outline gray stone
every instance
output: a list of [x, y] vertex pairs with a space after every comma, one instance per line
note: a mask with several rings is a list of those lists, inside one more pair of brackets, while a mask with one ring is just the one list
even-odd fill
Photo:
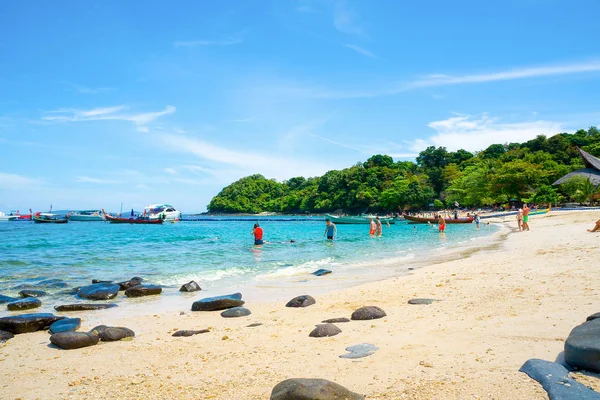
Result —
[[81, 318], [66, 318], [61, 320], [57, 321], [50, 325], [49, 330], [51, 334], [62, 332], [76, 331], [80, 327], [81, 323]]
[[374, 306], [369, 306], [360, 308], [352, 313], [351, 318], [353, 320], [369, 320], [382, 318], [386, 316], [386, 314], [381, 308]]
[[16, 334], [33, 332], [47, 328], [54, 322], [66, 318], [61, 316], [57, 316], [49, 313], [34, 313], [32, 314], [24, 314], [0, 318], [0, 330], [4, 330]]
[[200, 291], [201, 289], [199, 285], [195, 281], [191, 281], [187, 283], [183, 285], [182, 285], [179, 291], [184, 292], [191, 292]]
[[57, 293], [59, 295], [77, 295], [79, 291], [82, 288], [78, 287], [74, 287], [74, 288], [64, 290]]
[[353, 359], [361, 358], [369, 356], [375, 353], [379, 348], [371, 344], [365, 343], [361, 344], [346, 347], [348, 348], [344, 349], [350, 353], [344, 354], [339, 356], [340, 358]]
[[12, 302], [18, 300], [18, 298], [9, 297], [9, 296], [0, 295], [0, 304], [2, 304]]
[[88, 332], [93, 335], [97, 336], [104, 342], [121, 340], [125, 338], [131, 337], [135, 337], [135, 333], [131, 329], [122, 327], [111, 327], [103, 325], [99, 325]]
[[162, 290], [161, 286], [153, 285], [137, 285], [130, 288], [124, 291], [125, 296], [130, 297], [140, 297], [152, 295], [157, 295], [161, 294]]
[[249, 327], [256, 327], [264, 325], [261, 323], [253, 323], [246, 326]]
[[54, 307], [56, 311], [62, 312], [81, 311], [93, 310], [106, 309], [111, 308], [118, 307], [118, 305], [114, 303], [100, 304], [77, 303], [75, 304], [60, 305]]
[[222, 310], [235, 307], [241, 306], [246, 303], [241, 300], [243, 294], [239, 293], [234, 293], [234, 294], [205, 298], [197, 301], [192, 304], [191, 311], [213, 311]]
[[50, 342], [55, 345], [63, 349], [68, 350], [81, 348], [91, 346], [98, 344], [99, 340], [98, 336], [89, 333], [83, 332], [61, 332], [50, 335]]
[[596, 313], [595, 313], [587, 317], [586, 321], [589, 321], [600, 318], [600, 312]]
[[600, 394], [578, 382], [569, 376], [569, 371], [563, 366], [557, 363], [538, 359], [530, 359], [518, 370], [524, 373], [541, 384], [548, 394], [550, 400], [600, 400]]
[[323, 323], [345, 323], [350, 322], [350, 319], [343, 317], [341, 318], [336, 318], [328, 319], [321, 322]]
[[408, 304], [415, 305], [429, 305], [433, 303], [434, 302], [439, 301], [441, 300], [422, 298], [415, 298], [417, 299], [412, 299], [408, 300]]
[[581, 369], [596, 372], [600, 372], [600, 319], [593, 319], [593, 320], [585, 322], [572, 330], [565, 342], [564, 351], [565, 361], [571, 366], [577, 369]]
[[110, 283], [98, 283], [82, 287], [81, 287], [78, 293], [78, 296], [85, 299], [96, 300], [106, 300], [111, 299], [116, 297], [120, 289], [119, 285]]
[[336, 383], [323, 379], [314, 379], [292, 378], [283, 381], [277, 384], [273, 389], [269, 400], [364, 400], [365, 396], [355, 393]]
[[115, 282], [111, 280], [106, 280], [92, 279], [92, 284], [111, 284]]
[[235, 307], [226, 310], [221, 313], [221, 316], [225, 318], [231, 318], [242, 317], [247, 316], [251, 314], [251, 311], [246, 308], [242, 307]]
[[172, 336], [175, 337], [187, 337], [199, 334], [211, 332], [207, 329], [202, 329], [204, 330], [179, 330], [173, 333]]
[[316, 304], [316, 300], [312, 297], [308, 295], [301, 295], [303, 296], [298, 296], [289, 301], [286, 305], [286, 307], [298, 308], [302, 308], [310, 306]]
[[328, 337], [337, 335], [343, 331], [334, 324], [328, 323], [326, 324], [322, 324], [316, 325], [316, 328], [310, 332], [309, 337]]
[[143, 280], [142, 278], [138, 277], [134, 277], [130, 279], [130, 280], [117, 283], [120, 287], [120, 291], [125, 291], [130, 288], [136, 286], [141, 285]]
[[46, 296], [47, 294], [46, 292], [42, 290], [28, 289], [24, 289], [19, 292], [20, 296], [24, 298], [32, 297], [36, 298]]
[[312, 274], [316, 276], [321, 276], [326, 275], [332, 273], [332, 271], [330, 270], [324, 269], [321, 269], [314, 271]]
[[15, 311], [26, 310], [41, 307], [42, 303], [39, 299], [35, 298], [24, 298], [6, 304], [9, 311]]
[[7, 331], [1, 330], [0, 331], [0, 343], [5, 342], [10, 339], [14, 338], [14, 334]]

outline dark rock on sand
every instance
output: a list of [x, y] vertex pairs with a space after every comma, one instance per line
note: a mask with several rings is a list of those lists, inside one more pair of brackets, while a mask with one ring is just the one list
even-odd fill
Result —
[[316, 304], [316, 302], [314, 298], [308, 295], [303, 295], [294, 298], [287, 303], [285, 307], [300, 308], [307, 307]]
[[76, 331], [80, 327], [81, 323], [81, 318], [66, 318], [61, 320], [57, 321], [50, 325], [49, 330], [51, 334], [62, 332]]
[[244, 307], [235, 307], [226, 310], [221, 313], [221, 316], [225, 318], [231, 318], [247, 316], [251, 314], [251, 311]]
[[34, 313], [32, 314], [25, 314], [0, 318], [0, 330], [4, 330], [13, 333], [17, 334], [33, 332], [49, 327], [53, 323], [66, 317], [58, 316], [48, 313]]
[[366, 357], [371, 355], [375, 353], [379, 348], [371, 344], [365, 343], [360, 344], [347, 347], [345, 350], [349, 352], [349, 353], [338, 356], [341, 358], [354, 359]]
[[9, 297], [9, 296], [0, 295], [0, 304], [2, 304], [12, 302], [18, 300], [18, 298]]
[[264, 325], [261, 323], [253, 323], [246, 326], [249, 327], [256, 327]]
[[310, 332], [309, 337], [327, 337], [334, 336], [342, 332], [340, 328], [339, 329], [336, 325], [329, 323], [325, 324], [321, 324], [315, 326], [317, 327], [312, 331]]
[[179, 291], [184, 292], [189, 292], [200, 291], [201, 289], [199, 285], [199, 284], [194, 281], [191, 281], [187, 283], [183, 285], [182, 285]]
[[42, 290], [28, 289], [24, 289], [19, 292], [19, 295], [24, 298], [32, 297], [36, 298], [46, 296], [47, 294], [48, 293]]
[[589, 321], [600, 318], [600, 312], [596, 313], [595, 313], [587, 317], [586, 321]]
[[433, 303], [434, 302], [439, 301], [441, 300], [422, 298], [415, 298], [417, 299], [412, 299], [408, 300], [408, 304], [415, 305], [429, 305]]
[[81, 288], [79, 287], [75, 287], [73, 288], [64, 290], [57, 293], [59, 295], [77, 295]]
[[111, 284], [115, 282], [111, 280], [104, 280], [92, 279], [92, 284]]
[[137, 285], [130, 288], [124, 291], [125, 296], [130, 297], [140, 297], [152, 295], [157, 295], [161, 294], [162, 290], [161, 286], [153, 285]]
[[10, 339], [14, 338], [14, 334], [7, 331], [1, 330], [0, 331], [0, 343], [4, 342]]
[[96, 345], [99, 341], [99, 337], [95, 335], [89, 333], [83, 332], [58, 332], [60, 333], [55, 333], [50, 336], [50, 342], [55, 345], [63, 349], [69, 350], [81, 348]]
[[81, 311], [94, 310], [112, 308], [119, 306], [116, 303], [100, 304], [78, 303], [76, 304], [71, 304], [55, 306], [55, 310], [61, 312]]
[[243, 294], [239, 293], [234, 293], [234, 294], [205, 298], [197, 301], [192, 304], [192, 311], [213, 311], [222, 310], [235, 307], [241, 306], [246, 303], [241, 300]]
[[518, 370], [524, 373], [541, 384], [548, 394], [550, 400], [600, 400], [600, 394], [585, 386], [569, 376], [569, 372], [564, 366], [557, 363], [538, 359], [530, 359]]
[[37, 287], [48, 288], [56, 289], [59, 288], [65, 288], [69, 286], [70, 285], [63, 280], [58, 278], [54, 279], [48, 279], [41, 281], [36, 284]]
[[177, 331], [172, 334], [173, 337], [187, 337], [199, 334], [211, 332], [207, 329], [202, 329], [204, 330], [181, 330]]
[[136, 286], [141, 285], [143, 280], [142, 278], [138, 277], [134, 277], [130, 279], [130, 280], [117, 283], [120, 287], [120, 291], [125, 291], [130, 288]]
[[324, 379], [314, 379], [292, 378], [283, 381], [277, 384], [273, 389], [269, 400], [365, 400], [364, 396], [353, 392], [338, 384]]
[[313, 272], [312, 274], [316, 276], [321, 276], [326, 275], [332, 273], [332, 271], [330, 270], [324, 269], [320, 269], [318, 270]]
[[328, 319], [321, 322], [323, 323], [345, 323], [350, 322], [350, 319], [346, 318], [331, 318], [333, 319]]
[[92, 300], [107, 300], [116, 297], [120, 289], [119, 285], [110, 283], [98, 283], [82, 287], [81, 287], [78, 293], [79, 297]]
[[386, 314], [381, 308], [374, 306], [369, 306], [360, 308], [352, 313], [351, 318], [353, 320], [369, 320], [382, 318], [386, 316]]
[[39, 299], [30, 297], [29, 298], [25, 298], [14, 301], [6, 304], [9, 311], [13, 311], [26, 310], [41, 307], [42, 303]]
[[135, 333], [131, 329], [122, 327], [112, 327], [101, 325], [92, 329], [89, 333], [93, 335], [98, 336], [101, 340], [105, 342], [112, 341], [117, 341], [126, 338], [131, 337], [135, 337]]
[[564, 351], [565, 361], [571, 366], [577, 369], [581, 369], [596, 372], [600, 372], [600, 319], [593, 319], [593, 320], [585, 322], [572, 330], [565, 342]]

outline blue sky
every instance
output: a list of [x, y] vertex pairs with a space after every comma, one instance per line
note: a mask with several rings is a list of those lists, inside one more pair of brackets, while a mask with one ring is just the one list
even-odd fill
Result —
[[396, 160], [411, 159], [428, 145], [480, 150], [493, 143], [514, 142], [600, 124], [600, 51], [594, 17], [600, 13], [600, 3], [594, 0], [563, 1], [537, 0], [426, 2], [328, 0], [150, 1], [6, 1], [0, 2], [0, 210], [63, 208], [141, 208], [150, 203], [169, 202], [185, 212], [204, 211], [207, 203], [224, 186], [241, 177], [256, 173], [281, 180], [300, 175], [313, 177], [329, 170], [350, 166], [377, 153], [391, 154]]

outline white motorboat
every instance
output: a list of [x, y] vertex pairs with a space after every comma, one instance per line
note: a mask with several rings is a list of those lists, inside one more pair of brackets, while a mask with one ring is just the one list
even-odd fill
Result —
[[85, 221], [89, 222], [94, 221], [104, 221], [104, 213], [100, 210], [86, 210], [82, 211], [76, 212], [71, 212], [67, 214], [67, 218], [71, 221]]
[[4, 222], [16, 220], [20, 217], [17, 215], [7, 215], [4, 213], [0, 211], [0, 222]]
[[181, 212], [175, 209], [172, 205], [166, 204], [154, 204], [152, 205], [148, 205], [144, 210], [144, 215], [150, 219], [162, 219], [165, 221], [175, 221], [181, 219]]

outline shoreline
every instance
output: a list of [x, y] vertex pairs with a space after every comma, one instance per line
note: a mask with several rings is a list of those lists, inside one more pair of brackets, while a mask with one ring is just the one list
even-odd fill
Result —
[[[112, 320], [106, 311], [82, 313], [82, 332], [100, 323], [113, 323], [133, 329], [137, 333], [134, 341], [107, 343], [79, 350], [61, 351], [47, 346], [48, 332], [18, 335], [0, 348], [0, 375], [4, 394], [25, 399], [42, 398], [150, 398], [265, 399], [277, 383], [287, 378], [308, 377], [329, 379], [372, 399], [548, 398], [540, 386], [517, 370], [527, 359], [536, 357], [553, 361], [560, 352], [570, 330], [600, 309], [600, 291], [592, 285], [600, 276], [596, 268], [600, 245], [600, 236], [586, 231], [598, 217], [598, 212], [549, 214], [532, 220], [532, 232], [508, 233], [500, 244], [471, 253], [469, 258], [457, 258], [413, 270], [408, 275], [363, 284], [316, 296], [317, 304], [303, 309], [285, 308], [283, 302], [247, 301], [246, 306], [253, 312], [249, 317], [225, 319], [216, 312], [166, 312], [132, 318], [128, 315]], [[309, 338], [308, 334], [322, 319], [349, 316], [355, 309], [366, 305], [380, 306], [388, 315], [383, 319], [338, 324], [343, 333], [329, 338]], [[340, 359], [346, 346], [369, 342], [380, 348], [374, 355], [356, 360]], [[186, 338], [170, 337], [176, 329], [210, 329], [209, 333]], [[409, 299], [418, 297], [442, 300], [426, 306], [407, 305]], [[589, 378], [591, 387], [600, 388], [597, 379]], [[246, 327], [255, 321], [264, 324], [253, 328]]]

